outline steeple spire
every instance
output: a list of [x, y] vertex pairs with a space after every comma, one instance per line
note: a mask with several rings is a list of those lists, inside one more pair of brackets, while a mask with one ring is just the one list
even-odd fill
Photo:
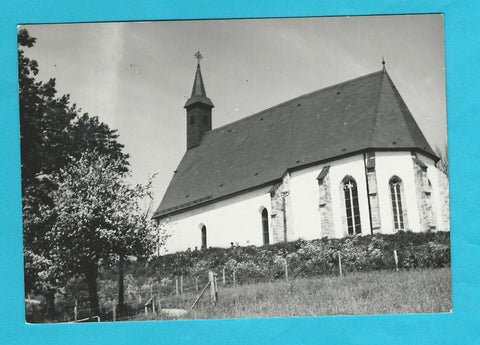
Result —
[[214, 106], [210, 99], [207, 97], [200, 67], [200, 61], [202, 58], [201, 52], [197, 51], [194, 56], [197, 60], [197, 65], [195, 77], [192, 89], [191, 97], [187, 101], [184, 107], [187, 113], [187, 149], [190, 149], [199, 145], [204, 134], [212, 129], [212, 109]]
[[382, 58], [382, 64], [383, 68], [382, 66], [383, 70], [384, 72], [386, 70], [385, 65], [385, 61], [383, 55]]
[[191, 97], [185, 104], [184, 108], [190, 107], [192, 105], [196, 103], [202, 103], [211, 107], [215, 107], [214, 106], [210, 99], [207, 97], [203, 80], [200, 67], [200, 61], [203, 57], [198, 50], [194, 55], [197, 60], [197, 65], [195, 77], [192, 89]]

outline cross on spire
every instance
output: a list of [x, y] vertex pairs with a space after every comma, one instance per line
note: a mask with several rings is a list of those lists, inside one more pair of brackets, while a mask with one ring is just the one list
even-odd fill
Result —
[[197, 60], [197, 63], [199, 66], [200, 62], [200, 61], [203, 57], [201, 53], [199, 52], [201, 51], [197, 51], [194, 55]]
[[382, 55], [382, 61], [383, 69], [385, 72], [385, 61], [383, 56]]

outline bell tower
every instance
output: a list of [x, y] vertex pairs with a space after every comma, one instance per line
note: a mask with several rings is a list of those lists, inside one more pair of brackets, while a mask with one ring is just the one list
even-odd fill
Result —
[[196, 72], [191, 95], [184, 106], [186, 110], [187, 122], [187, 150], [188, 150], [199, 145], [204, 134], [212, 129], [212, 109], [214, 106], [210, 99], [207, 97], [201, 73], [200, 64], [202, 57], [199, 51], [194, 55], [197, 59], [197, 65]]

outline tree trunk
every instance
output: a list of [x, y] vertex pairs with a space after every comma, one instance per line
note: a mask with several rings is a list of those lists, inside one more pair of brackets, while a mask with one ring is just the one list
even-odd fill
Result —
[[54, 304], [55, 298], [55, 294], [54, 290], [47, 290], [49, 291], [45, 294], [46, 304], [46, 315], [49, 320], [54, 320], [55, 316], [55, 302]]
[[91, 265], [87, 270], [85, 274], [88, 287], [91, 316], [99, 316], [99, 303], [98, 298], [97, 287], [98, 267], [95, 265]]
[[124, 256], [120, 254], [119, 258], [118, 267], [118, 309], [119, 315], [123, 315], [125, 307], [124, 304]]

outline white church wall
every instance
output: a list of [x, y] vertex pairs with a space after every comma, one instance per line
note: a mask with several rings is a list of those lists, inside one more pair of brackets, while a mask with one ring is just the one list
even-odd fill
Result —
[[357, 184], [362, 232], [362, 234], [370, 234], [370, 226], [363, 157], [361, 154], [323, 164], [292, 172], [290, 181], [291, 195], [291, 204], [292, 212], [295, 216], [293, 223], [296, 238], [313, 239], [321, 237], [321, 226], [319, 204], [319, 190], [317, 178], [320, 172], [324, 166], [329, 165], [330, 183], [332, 199], [332, 207], [335, 231], [335, 237], [344, 237], [347, 231], [345, 209], [343, 204], [341, 184], [344, 177], [348, 175], [353, 177]]
[[[169, 219], [171, 236], [167, 242], [168, 253], [201, 247], [201, 229], [204, 224], [207, 230], [207, 247], [229, 247], [232, 242], [241, 246], [254, 245], [263, 245], [261, 211], [263, 207], [267, 209], [269, 217], [270, 243], [273, 243], [271, 223], [271, 201], [268, 186], [200, 207], [173, 216]], [[339, 238], [347, 235], [345, 208], [343, 198], [342, 181], [347, 174], [355, 179], [358, 192], [362, 234], [371, 234], [368, 204], [364, 159], [362, 153], [353, 156], [291, 172], [290, 177], [290, 204], [287, 210], [289, 231], [293, 229], [291, 240], [301, 238], [309, 240], [321, 237], [321, 221], [319, 203], [319, 187], [317, 177], [324, 166], [330, 166], [329, 174], [334, 232], [334, 236]], [[413, 164], [410, 152], [376, 152], [375, 159], [376, 163], [375, 167], [382, 233], [394, 233], [392, 208], [389, 181], [393, 176], [397, 176], [402, 180], [403, 188], [402, 202], [406, 209], [408, 230], [421, 231]], [[428, 166], [427, 173], [432, 185], [432, 198], [438, 230], [449, 230], [448, 226], [441, 215], [445, 208], [442, 199], [439, 172], [430, 158], [420, 155], [418, 156]]]
[[292, 172], [290, 180], [291, 209], [291, 213], [296, 214], [292, 225], [294, 229], [296, 238], [302, 238], [308, 240], [319, 238], [321, 234], [321, 225], [319, 203], [319, 190], [317, 177], [322, 169], [324, 165], [315, 166]]
[[261, 210], [263, 206], [267, 209], [269, 216], [271, 215], [270, 204], [270, 196], [268, 192], [270, 187], [265, 187], [238, 195], [228, 199], [219, 201], [178, 214], [170, 217], [169, 222], [169, 230], [171, 235], [166, 244], [168, 252], [182, 251], [188, 249], [201, 248], [201, 227], [205, 225], [207, 232], [207, 247], [229, 247], [231, 242], [236, 243], [241, 246], [256, 245], [263, 245]]
[[393, 214], [389, 182], [393, 176], [397, 176], [402, 180], [404, 195], [402, 195], [403, 206], [406, 207], [408, 229], [414, 231], [421, 231], [418, 209], [413, 164], [410, 151], [403, 152], [376, 152], [375, 156], [376, 164], [377, 187], [380, 207], [381, 225], [381, 233], [394, 233]]

